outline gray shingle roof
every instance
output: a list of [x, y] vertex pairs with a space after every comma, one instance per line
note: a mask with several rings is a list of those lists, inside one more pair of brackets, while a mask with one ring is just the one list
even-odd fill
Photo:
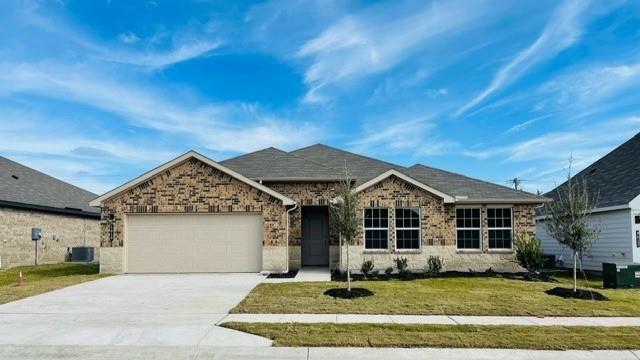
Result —
[[[573, 179], [580, 181], [586, 180], [588, 190], [592, 198], [598, 197], [597, 207], [605, 207], [621, 205], [625, 205], [629, 203], [635, 198], [640, 195], [640, 132], [632, 138], [574, 176]], [[566, 181], [555, 189], [544, 195], [551, 198], [556, 198], [557, 194], [556, 189], [566, 186]]]
[[8, 159], [0, 155], [0, 202], [6, 205], [13, 204], [18, 207], [22, 205], [57, 211], [71, 213], [79, 213], [86, 212], [97, 215], [100, 209], [89, 206], [89, 202], [98, 195], [57, 179]]
[[342, 175], [345, 171], [345, 164], [349, 170], [350, 177], [354, 178], [358, 184], [364, 183], [391, 169], [402, 171], [407, 169], [402, 166], [346, 151], [321, 144], [317, 144], [290, 152], [300, 157], [314, 161], [339, 170]]
[[545, 200], [539, 196], [527, 192], [515, 190], [507, 187], [487, 182], [462, 175], [438, 169], [433, 168], [420, 164], [416, 164], [406, 170], [406, 173], [416, 179], [432, 187], [452, 196], [466, 196], [469, 200], [492, 199], [517, 200]]
[[334, 148], [321, 144], [317, 144], [312, 146], [293, 151], [290, 153], [339, 169], [344, 169], [345, 161], [352, 177], [356, 178], [358, 183], [364, 183], [391, 169], [397, 170], [427, 185], [451, 196], [467, 196], [469, 201], [476, 200], [511, 200], [539, 202], [544, 202], [545, 198], [523, 191], [519, 191], [503, 186], [468, 177], [458, 174], [417, 164], [409, 168]]
[[256, 180], [272, 181], [285, 180], [289, 181], [296, 180], [306, 181], [315, 180], [336, 180], [344, 177], [340, 172], [335, 169], [305, 158], [300, 157], [272, 147], [222, 161], [219, 163], [251, 179]]

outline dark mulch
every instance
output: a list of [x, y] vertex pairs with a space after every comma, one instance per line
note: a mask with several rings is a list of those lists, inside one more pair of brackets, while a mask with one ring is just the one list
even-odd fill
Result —
[[286, 273], [271, 273], [266, 277], [269, 278], [294, 278], [298, 272], [298, 270], [291, 270]]
[[[486, 271], [480, 272], [471, 271], [467, 272], [454, 271], [442, 272], [434, 276], [425, 272], [415, 272], [401, 273], [395, 272], [391, 274], [381, 273], [365, 276], [360, 273], [351, 273], [351, 279], [354, 281], [363, 281], [361, 280], [374, 281], [403, 280], [411, 280], [424, 279], [436, 277], [447, 278], [472, 277], [500, 277], [518, 279], [522, 279], [525, 273], [502, 273], [496, 272], [491, 269], [487, 269]], [[347, 273], [336, 270], [332, 272], [331, 281], [347, 281]]]
[[350, 292], [345, 288], [332, 288], [324, 292], [324, 295], [330, 296], [334, 298], [349, 299], [353, 299], [362, 297], [366, 297], [374, 295], [373, 291], [363, 288], [352, 288]]
[[606, 301], [610, 299], [600, 293], [595, 291], [585, 290], [579, 289], [575, 292], [570, 288], [555, 287], [555, 288], [546, 291], [546, 293], [550, 295], [559, 296], [565, 298], [571, 298], [585, 300]]

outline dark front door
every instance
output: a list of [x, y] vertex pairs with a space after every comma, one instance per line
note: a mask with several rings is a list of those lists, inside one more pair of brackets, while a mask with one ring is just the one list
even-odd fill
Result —
[[302, 254], [302, 266], [328, 266], [329, 262], [329, 238], [328, 215], [328, 208], [325, 206], [316, 206], [312, 207], [302, 207], [302, 238], [301, 242]]

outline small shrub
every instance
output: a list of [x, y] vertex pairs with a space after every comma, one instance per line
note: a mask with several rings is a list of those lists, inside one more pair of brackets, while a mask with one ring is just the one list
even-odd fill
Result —
[[387, 267], [384, 271], [387, 276], [390, 276], [393, 272], [393, 267]]
[[372, 260], [364, 260], [361, 266], [361, 271], [365, 278], [369, 276], [372, 272], [374, 267], [374, 261]]
[[514, 238], [514, 243], [516, 250], [516, 259], [519, 265], [527, 270], [527, 278], [533, 277], [537, 272], [543, 268], [545, 262], [545, 258], [543, 254], [542, 248], [538, 239], [523, 234], [519, 234]]
[[399, 258], [394, 258], [395, 265], [398, 270], [399, 274], [401, 277], [405, 277], [409, 275], [408, 266], [408, 259], [405, 257], [397, 257]]
[[441, 271], [443, 267], [443, 263], [440, 257], [438, 256], [431, 256], [428, 258], [427, 265], [427, 275], [431, 277], [437, 277]]
[[371, 276], [373, 277], [377, 277], [379, 275], [379, 271], [378, 270], [375, 270], [371, 271]]

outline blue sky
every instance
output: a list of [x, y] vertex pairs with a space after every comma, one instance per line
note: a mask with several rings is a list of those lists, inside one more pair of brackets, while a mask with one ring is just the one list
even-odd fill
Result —
[[192, 148], [218, 160], [270, 146], [288, 150], [320, 142], [405, 165], [422, 163], [505, 185], [507, 179], [519, 176], [526, 191], [547, 190], [563, 180], [570, 156], [577, 171], [640, 131], [640, 2], [636, 1], [307, 1], [292, 0], [256, 2], [227, 1], [5, 1], [0, 3], [0, 154], [95, 192], [103, 192]]

